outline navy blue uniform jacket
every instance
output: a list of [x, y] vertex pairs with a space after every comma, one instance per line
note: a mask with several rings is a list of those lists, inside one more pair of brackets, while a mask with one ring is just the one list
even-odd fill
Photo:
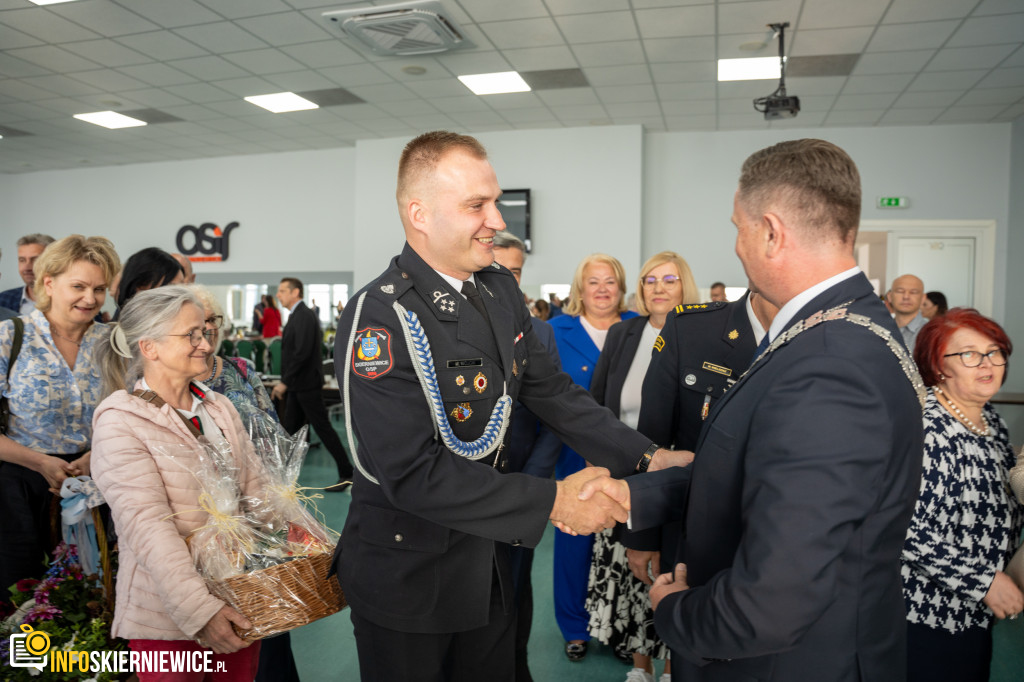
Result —
[[[673, 652], [673, 671], [689, 681], [730, 681], [763, 680], [805, 682], [897, 681], [905, 679], [905, 616], [899, 571], [900, 552], [918, 493], [923, 445], [921, 407], [914, 389], [886, 343], [868, 329], [845, 320], [819, 323], [755, 363], [715, 406], [700, 437], [693, 466], [630, 478], [634, 527], [650, 526], [664, 521], [657, 512], [685, 507], [687, 579], [691, 589], [665, 597], [655, 612], [656, 628]], [[826, 290], [797, 313], [790, 325], [850, 300], [850, 312], [865, 315], [899, 339], [899, 332], [863, 274], [859, 274]]]
[[362, 290], [366, 295], [356, 327], [357, 341], [350, 357], [346, 351], [358, 303], [346, 305], [338, 332], [335, 360], [341, 386], [346, 372], [351, 370], [349, 399], [360, 465], [381, 484], [372, 483], [357, 468], [348, 515], [334, 562], [349, 605], [363, 617], [385, 627], [405, 632], [440, 633], [472, 630], [487, 624], [492, 580], [497, 574], [506, 610], [513, 608], [508, 562], [508, 545], [536, 546], [544, 532], [555, 497], [555, 481], [509, 472], [505, 454], [475, 462], [455, 455], [435, 438], [435, 428], [392, 303], [397, 302], [417, 314], [429, 340], [445, 412], [457, 437], [466, 442], [479, 438], [504, 385], [510, 398], [520, 400], [557, 435], [620, 477], [632, 472], [651, 441], [623, 425], [557, 368], [533, 331], [522, 294], [510, 272], [495, 263], [475, 276], [491, 325], [407, 245], [385, 273]]

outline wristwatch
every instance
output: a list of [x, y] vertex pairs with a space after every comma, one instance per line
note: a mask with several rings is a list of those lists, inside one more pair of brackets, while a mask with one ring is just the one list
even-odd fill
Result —
[[642, 456], [636, 468], [639, 473], [643, 473], [647, 471], [654, 455], [660, 448], [657, 444], [652, 443], [652, 444], [645, 452]]

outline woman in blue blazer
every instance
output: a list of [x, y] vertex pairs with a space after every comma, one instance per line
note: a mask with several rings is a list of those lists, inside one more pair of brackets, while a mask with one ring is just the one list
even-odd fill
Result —
[[[636, 317], [636, 313], [625, 310], [625, 272], [619, 260], [604, 254], [593, 254], [584, 258], [577, 268], [572, 283], [569, 302], [563, 308], [563, 314], [550, 319], [563, 368], [577, 384], [589, 390], [592, 377], [609, 328], [619, 321]], [[593, 536], [571, 536], [556, 529], [554, 551], [554, 596], [556, 620], [566, 642], [566, 656], [573, 661], [581, 660], [587, 653], [589, 615], [585, 606], [593, 540]], [[556, 479], [561, 480], [587, 466], [584, 457], [564, 445], [555, 470]]]

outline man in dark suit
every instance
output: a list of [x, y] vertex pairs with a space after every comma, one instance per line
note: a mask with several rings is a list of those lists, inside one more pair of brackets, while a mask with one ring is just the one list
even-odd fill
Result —
[[906, 678], [905, 619], [898, 560], [918, 492], [923, 441], [920, 416], [924, 387], [892, 321], [856, 262], [853, 251], [861, 203], [860, 181], [854, 162], [840, 148], [819, 139], [784, 142], [754, 154], [745, 162], [735, 200], [736, 250], [753, 285], [780, 310], [769, 330], [770, 345], [711, 411], [699, 440], [693, 466], [635, 477], [629, 482], [590, 483], [631, 503], [634, 528], [653, 525], [685, 512], [685, 564], [658, 578], [651, 590], [657, 630], [673, 650], [673, 679], [708, 682], [765, 679], [782, 682], [898, 681]]
[[[349, 604], [363, 680], [427, 681], [514, 680], [514, 615], [509, 546], [536, 546], [549, 519], [580, 532], [592, 532], [626, 518], [625, 509], [602, 495], [581, 502], [577, 494], [583, 482], [603, 473], [625, 475], [665, 456], [646, 438], [621, 424], [555, 366], [537, 336], [521, 292], [510, 272], [493, 261], [493, 235], [505, 228], [497, 204], [501, 190], [483, 147], [472, 137], [437, 131], [418, 136], [406, 146], [399, 163], [397, 201], [407, 243], [400, 255], [345, 308], [338, 331], [335, 361], [343, 397], [359, 446], [353, 455], [358, 474], [334, 564]], [[510, 472], [506, 451], [509, 408], [518, 398], [562, 440], [589, 454], [597, 465], [559, 482]]]
[[313, 428], [335, 461], [339, 477], [339, 481], [325, 489], [330, 492], [340, 492], [352, 485], [353, 470], [344, 447], [330, 422], [323, 400], [322, 389], [324, 382], [323, 366], [321, 354], [322, 334], [318, 319], [303, 301], [303, 283], [295, 278], [283, 278], [279, 285], [277, 297], [282, 305], [290, 310], [288, 322], [282, 333], [281, 346], [281, 381], [273, 388], [272, 396], [278, 400], [284, 399], [282, 426], [290, 433], [294, 433], [307, 421]]
[[48, 245], [54, 241], [53, 237], [43, 234], [36, 233], [23, 236], [17, 240], [18, 258], [18, 272], [25, 285], [0, 292], [0, 306], [13, 311], [18, 315], [27, 315], [35, 309], [34, 282], [35, 284], [34, 263]]

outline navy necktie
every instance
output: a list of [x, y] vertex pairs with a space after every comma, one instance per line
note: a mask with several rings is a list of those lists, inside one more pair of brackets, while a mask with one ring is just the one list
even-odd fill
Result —
[[462, 292], [467, 298], [468, 302], [489, 322], [489, 317], [479, 292], [472, 281], [468, 280], [463, 283]]
[[766, 351], [770, 344], [769, 334], [766, 332], [763, 337], [761, 341], [755, 350], [751, 360], [751, 364], [765, 351]]

